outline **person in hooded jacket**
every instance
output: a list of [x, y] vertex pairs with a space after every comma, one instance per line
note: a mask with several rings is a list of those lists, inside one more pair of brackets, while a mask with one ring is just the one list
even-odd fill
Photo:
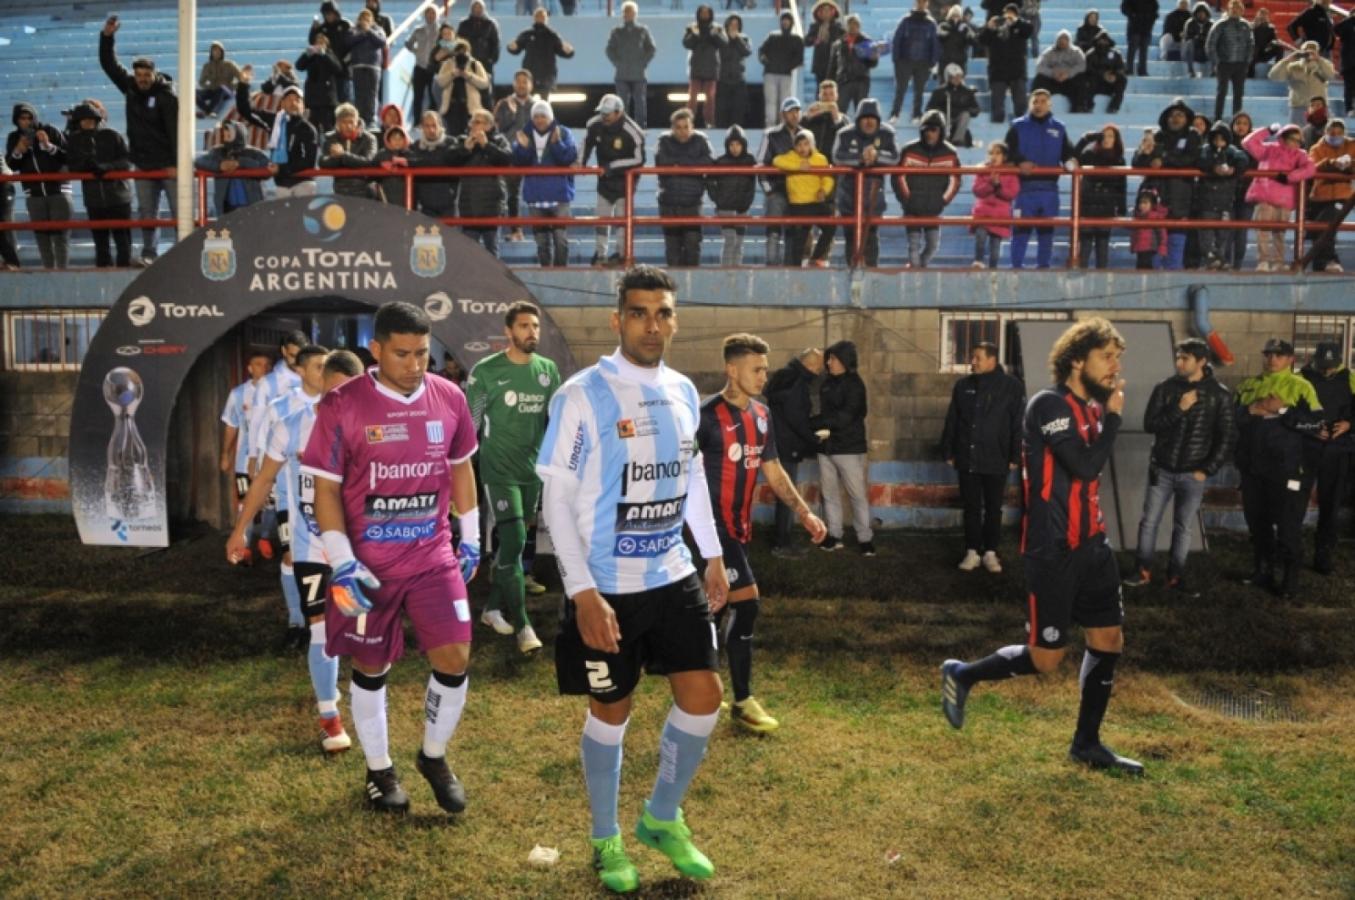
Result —
[[273, 169], [276, 196], [280, 199], [292, 196], [314, 196], [317, 191], [313, 178], [299, 174], [316, 166], [319, 152], [319, 135], [315, 126], [305, 118], [306, 109], [300, 88], [293, 86], [284, 90], [277, 111], [254, 109], [250, 102], [250, 75], [246, 71], [237, 85], [236, 108], [241, 121], [267, 131], [270, 136], [265, 150], [268, 155], [268, 165]]
[[[937, 175], [896, 174], [892, 180], [893, 189], [900, 203], [905, 217], [939, 217], [958, 192], [961, 180], [959, 174]], [[900, 165], [907, 167], [959, 167], [960, 161], [956, 148], [944, 139], [946, 123], [943, 113], [933, 110], [924, 115], [919, 126], [919, 138], [902, 147]], [[934, 225], [907, 227], [908, 260], [904, 268], [917, 269], [926, 268], [936, 252], [939, 241], [939, 227]]]
[[1037, 62], [1036, 75], [1031, 84], [1032, 90], [1044, 89], [1052, 94], [1059, 94], [1067, 97], [1070, 103], [1070, 112], [1077, 113], [1083, 111], [1084, 105], [1083, 93], [1085, 86], [1086, 59], [1082, 51], [1072, 44], [1072, 37], [1066, 29], [1057, 33], [1055, 43], [1045, 50]]
[[1154, 386], [1144, 417], [1144, 430], [1154, 437], [1147, 483], [1136, 547], [1136, 572], [1123, 583], [1132, 588], [1150, 584], [1159, 526], [1169, 500], [1173, 507], [1173, 525], [1167, 587], [1182, 596], [1194, 598], [1199, 594], [1189, 590], [1184, 577], [1192, 530], [1204, 496], [1206, 480], [1217, 473], [1230, 458], [1235, 440], [1234, 412], [1231, 391], [1215, 379], [1206, 342], [1198, 337], [1180, 341], [1175, 348], [1176, 375]]
[[695, 21], [687, 26], [682, 38], [682, 46], [688, 50], [688, 94], [687, 107], [695, 115], [703, 94], [705, 98], [702, 115], [707, 124], [714, 122], [722, 51], [728, 43], [728, 38], [723, 28], [714, 21], [714, 9], [708, 5], [702, 4], [696, 10]]
[[1100, 22], [1098, 10], [1092, 9], [1085, 14], [1083, 22], [1076, 30], [1073, 39], [1073, 44], [1085, 54], [1090, 52], [1097, 34], [1103, 30]]
[[753, 53], [749, 39], [744, 33], [742, 16], [731, 14], [726, 19], [723, 26], [727, 41], [720, 49], [719, 74], [716, 96], [720, 99], [714, 104], [716, 127], [726, 128], [736, 124], [743, 124], [747, 116], [747, 104], [746, 59]]
[[[323, 169], [371, 168], [377, 151], [376, 140], [372, 134], [364, 128], [355, 106], [345, 103], [336, 109], [336, 128], [321, 139], [318, 166]], [[345, 177], [335, 174], [333, 186], [335, 194], [370, 199], [374, 197], [371, 182], [365, 177]]]
[[252, 177], [229, 177], [238, 169], [263, 169], [268, 167], [269, 159], [267, 154], [246, 144], [246, 128], [239, 123], [227, 121], [218, 126], [219, 141], [215, 147], [197, 155], [194, 161], [195, 169], [214, 173], [214, 206], [218, 217], [265, 199], [261, 179]]
[[431, 58], [437, 46], [439, 32], [438, 11], [434, 6], [424, 7], [421, 23], [411, 29], [403, 47], [413, 55], [410, 91], [412, 96], [411, 121], [421, 121], [422, 111], [432, 105], [432, 82], [437, 69]]
[[[1147, 168], [1198, 169], [1201, 140], [1200, 135], [1189, 124], [1195, 113], [1181, 98], [1177, 98], [1163, 110], [1159, 117], [1159, 127], [1154, 134], [1154, 151], [1145, 161], [1136, 158], [1135, 167], [1145, 163]], [[1183, 177], [1161, 178], [1158, 188], [1162, 204], [1166, 209], [1168, 220], [1184, 220], [1190, 217], [1194, 201], [1195, 179]], [[1187, 239], [1186, 231], [1175, 229], [1168, 232], [1168, 253], [1164, 268], [1171, 270], [1180, 270], [1184, 268]]]
[[[1229, 231], [1229, 250], [1226, 256], [1231, 263], [1232, 270], [1240, 270], [1243, 266], [1249, 245], [1248, 229], [1236, 228]], [[1239, 178], [1235, 192], [1232, 220], [1242, 222], [1251, 221], [1255, 207], [1246, 198], [1247, 189], [1251, 186], [1246, 178]], [[1240, 149], [1242, 141], [1253, 131], [1253, 120], [1247, 112], [1241, 111], [1233, 116], [1229, 121], [1232, 145]], [[1245, 154], [1247, 169], [1253, 164], [1250, 156]]]
[[[1312, 178], [1316, 170], [1314, 163], [1303, 150], [1301, 129], [1295, 124], [1257, 129], [1242, 142], [1242, 147], [1257, 163], [1256, 168], [1267, 176], [1253, 178], [1247, 192], [1247, 199], [1256, 204], [1252, 220], [1260, 222], [1288, 222], [1297, 202], [1297, 191], [1302, 188], [1301, 182]], [[1286, 268], [1285, 232], [1281, 230], [1257, 229], [1258, 271], [1280, 271]]]
[[557, 58], [572, 58], [575, 52], [573, 46], [548, 25], [549, 15], [544, 7], [538, 7], [533, 13], [533, 25], [515, 38], [506, 48], [511, 55], [523, 54], [523, 68], [531, 73], [536, 94], [543, 100], [548, 100], [550, 92], [554, 89], [558, 74]]
[[866, 426], [868, 407], [866, 386], [857, 371], [858, 359], [855, 344], [849, 341], [841, 341], [826, 348], [824, 358], [827, 376], [820, 385], [819, 412], [811, 417], [811, 425], [822, 442], [818, 460], [828, 536], [819, 546], [823, 551], [835, 551], [841, 547], [844, 531], [842, 493], [845, 488], [851, 504], [854, 530], [860, 551], [864, 557], [875, 557], [869, 495]]
[[[95, 179], [81, 182], [85, 210], [90, 221], [130, 219], [132, 194], [129, 181], [119, 178], [104, 178], [108, 173], [131, 170], [130, 153], [125, 138], [117, 131], [105, 125], [102, 112], [86, 101], [73, 108], [70, 117], [71, 130], [67, 137], [67, 164], [70, 171], [94, 174]], [[131, 231], [125, 228], [91, 230], [96, 252], [96, 267], [117, 266], [123, 268], [131, 265]], [[110, 252], [110, 238], [116, 253]]]
[[[779, 461], [789, 480], [795, 484], [800, 462], [817, 456], [823, 444], [810, 423], [817, 398], [817, 381], [823, 370], [823, 352], [817, 348], [809, 347], [800, 351], [783, 367], [771, 373], [764, 388], [763, 395], [772, 414], [772, 427]], [[778, 498], [774, 515], [774, 533], [771, 555], [784, 558], [797, 556], [791, 545], [791, 529], [796, 517], [790, 507], [780, 502]]]
[[[853, 126], [839, 130], [832, 153], [832, 163], [838, 166], [858, 168], [892, 167], [898, 165], [900, 156], [894, 129], [882, 121], [879, 102], [868, 97], [860, 103]], [[868, 175], [862, 181], [864, 191], [863, 210], [869, 216], [882, 216], [886, 208], [884, 175]], [[835, 200], [839, 215], [855, 215], [856, 177], [846, 176], [838, 179]], [[878, 226], [870, 225], [861, 241], [863, 262], [869, 267], [877, 266], [879, 259]], [[857, 237], [855, 228], [848, 226], [844, 228], [847, 263], [854, 266]]]
[[987, 341], [975, 344], [969, 356], [970, 374], [955, 382], [940, 441], [942, 453], [948, 465], [956, 469], [963, 508], [965, 554], [957, 568], [969, 572], [981, 566], [991, 573], [1003, 571], [997, 553], [1001, 533], [1003, 497], [1012, 472], [1018, 468], [1021, 458], [1022, 424], [1026, 401], [1024, 387], [1018, 379], [1006, 373], [1000, 363], [998, 346]]
[[1212, 12], [1208, 4], [1203, 0], [1199, 0], [1192, 8], [1190, 17], [1185, 26], [1183, 54], [1186, 60], [1189, 78], [1197, 78], [1202, 76], [1196, 70], [1196, 65], [1201, 63], [1204, 74], [1208, 74], [1208, 66], [1210, 62], [1207, 49], [1209, 36], [1213, 25]]
[[1115, 42], [1103, 28], [1093, 39], [1091, 50], [1085, 55], [1086, 67], [1083, 93], [1084, 111], [1094, 112], [1094, 98], [1099, 95], [1109, 95], [1111, 99], [1105, 112], [1110, 116], [1119, 113], [1127, 87], [1127, 66], [1124, 58], [1115, 47]]
[[305, 106], [309, 111], [309, 119], [318, 134], [334, 128], [334, 112], [340, 100], [340, 83], [344, 66], [331, 46], [327, 35], [322, 31], [316, 33], [314, 42], [296, 59], [295, 68], [306, 73], [304, 89]]
[[[675, 110], [670, 119], [670, 129], [659, 136], [654, 163], [655, 167], [696, 167], [713, 165], [713, 154], [707, 135], [695, 129], [693, 112], [686, 107]], [[701, 174], [659, 176], [658, 206], [661, 216], [700, 216], [702, 200], [705, 190], [705, 176]], [[699, 225], [664, 226], [665, 257], [668, 267], [695, 266], [700, 265], [701, 229]]]
[[834, 0], [817, 0], [811, 10], [811, 22], [803, 38], [804, 46], [813, 50], [811, 61], [811, 71], [816, 81], [816, 87], [824, 80], [835, 78], [830, 63], [831, 48], [845, 35], [845, 29], [840, 21], [841, 13], [840, 9]]
[[[168, 75], [157, 71], [153, 61], [144, 57], [135, 58], [131, 74], [120, 65], [116, 56], [114, 36], [121, 24], [115, 15], [106, 20], [100, 35], [99, 54], [101, 67], [111, 82], [126, 97], [127, 135], [132, 163], [141, 171], [166, 170], [169, 177], [157, 179], [138, 179], [134, 181], [139, 218], [149, 220], [159, 218], [159, 200], [163, 193], [169, 206], [171, 219], [176, 216], [177, 198], [173, 183], [176, 163], [178, 100]], [[140, 257], [135, 262], [146, 266], [158, 256], [156, 228], [142, 229], [143, 244]]]
[[1299, 373], [1312, 384], [1322, 408], [1322, 428], [1315, 434], [1305, 435], [1303, 446], [1304, 459], [1301, 495], [1306, 499], [1317, 488], [1318, 515], [1313, 568], [1322, 575], [1331, 575], [1337, 540], [1337, 524], [1340, 507], [1347, 495], [1346, 486], [1351, 457], [1355, 450], [1355, 434], [1350, 430], [1355, 417], [1355, 373], [1346, 366], [1341, 343], [1324, 341], [1317, 344], [1312, 360]]
[[943, 20], [939, 22], [937, 34], [941, 47], [941, 54], [938, 67], [942, 72], [948, 71], [951, 65], [958, 66], [963, 74], [967, 73], [967, 67], [970, 54], [977, 43], [977, 35], [972, 26], [964, 20], [961, 4], [957, 3], [949, 8]]
[[948, 132], [944, 138], [957, 147], [973, 147], [973, 138], [968, 125], [972, 119], [981, 113], [975, 89], [965, 83], [965, 73], [959, 65], [953, 63], [945, 67], [945, 82], [932, 93], [926, 109], [941, 112], [948, 124]]
[[[577, 146], [569, 128], [557, 122], [550, 104], [544, 100], [536, 100], [531, 107], [531, 120], [527, 128], [517, 133], [512, 149], [514, 165], [524, 167], [571, 167], [578, 158]], [[524, 177], [522, 185], [522, 202], [528, 207], [530, 216], [546, 220], [565, 218], [569, 215], [571, 203], [575, 196], [574, 176], [570, 175], [535, 175]], [[532, 226], [540, 265], [562, 267], [568, 265], [568, 237], [565, 227], [546, 226]]]
[[[347, 62], [350, 37], [353, 27], [351, 22], [342, 16], [337, 2], [333, 0], [325, 0], [321, 3], [319, 14], [312, 23], [308, 33], [307, 45], [315, 46], [317, 35], [323, 33], [327, 40], [329, 47], [340, 61], [340, 70], [335, 79], [336, 93], [336, 103], [350, 101], [352, 97], [352, 85]], [[317, 123], [317, 128], [323, 131], [322, 126]]]
[[[1199, 167], [1203, 174], [1197, 185], [1196, 202], [1199, 217], [1204, 220], [1231, 221], [1241, 173], [1248, 167], [1249, 156], [1233, 143], [1231, 130], [1227, 122], [1219, 121], [1213, 125], [1201, 149]], [[1200, 247], [1203, 267], [1213, 270], [1231, 268], [1231, 236], [1227, 229], [1204, 229], [1199, 231]]]
[[443, 61], [435, 78], [435, 83], [441, 91], [440, 111], [443, 115], [445, 128], [449, 134], [462, 134], [467, 131], [471, 115], [482, 108], [483, 92], [490, 89], [491, 82], [482, 64], [470, 54], [470, 43], [459, 38], [455, 43], [453, 54]]
[[389, 204], [409, 207], [410, 194], [405, 175], [411, 164], [412, 149], [408, 133], [402, 125], [393, 125], [385, 130], [381, 137], [381, 147], [373, 157], [372, 165], [390, 171], [390, 176], [377, 180], [374, 184], [380, 199]]
[[[1345, 174], [1347, 179], [1315, 179], [1307, 207], [1307, 216], [1313, 222], [1339, 223], [1343, 206], [1352, 197], [1352, 183], [1349, 177], [1355, 169], [1355, 140], [1348, 136], [1345, 122], [1338, 118], [1331, 118], [1326, 123], [1323, 135], [1310, 149], [1309, 154], [1318, 173]], [[1337, 253], [1336, 242], [1321, 241], [1324, 232], [1315, 229], [1308, 232], [1317, 244], [1312, 261], [1312, 267], [1314, 272], [1340, 273], [1344, 271]]]
[[[477, 110], [471, 117], [468, 133], [458, 141], [459, 145], [454, 151], [456, 164], [468, 167], [502, 167], [512, 164], [512, 152], [506, 138], [496, 130], [492, 113], [486, 110]], [[506, 194], [502, 176], [477, 176], [462, 179], [458, 199], [460, 216], [465, 217], [498, 217], [503, 215]], [[463, 232], [480, 243], [494, 256], [498, 256], [498, 227], [468, 227]]]
[[[56, 126], [40, 122], [36, 107], [22, 102], [14, 105], [12, 119], [15, 129], [7, 138], [6, 158], [16, 174], [48, 174], [65, 171], [67, 151], [65, 134]], [[35, 181], [23, 183], [28, 195], [27, 207], [30, 221], [68, 221], [71, 217], [71, 189], [69, 181]], [[34, 232], [44, 267], [50, 269], [63, 269], [67, 267], [69, 250], [69, 232], [65, 230], [46, 231], [39, 230]]]
[[[445, 132], [442, 116], [435, 110], [424, 110], [419, 120], [419, 133], [410, 148], [409, 165], [416, 168], [448, 168], [461, 164], [461, 151], [456, 139]], [[453, 217], [456, 213], [458, 179], [426, 176], [414, 179], [415, 203], [418, 209], [426, 214], [439, 219]]]
[[829, 65], [830, 77], [837, 82], [843, 112], [848, 113], [868, 95], [871, 73], [878, 63], [880, 54], [890, 48], [884, 42], [876, 43], [862, 31], [861, 21], [857, 15], [849, 15], [846, 20], [846, 33], [832, 46]]
[[[618, 94], [603, 95], [595, 111], [595, 116], [588, 121], [581, 163], [586, 167], [595, 150], [597, 163], [605, 172], [598, 178], [596, 214], [599, 218], [622, 217], [626, 211], [626, 170], [644, 165], [646, 157], [644, 133], [639, 124], [625, 114], [625, 103]], [[608, 257], [611, 227], [599, 226], [595, 231], [595, 251], [591, 260], [593, 266], [621, 264], [627, 238], [624, 227], [618, 229], [617, 252]]]
[[[1116, 218], [1125, 216], [1127, 181], [1123, 176], [1105, 177], [1083, 177], [1081, 215], [1090, 218]], [[1123, 167], [1126, 162], [1122, 135], [1116, 126], [1108, 124], [1101, 129], [1085, 133], [1074, 146], [1077, 158], [1083, 170]], [[1111, 229], [1103, 227], [1085, 228], [1080, 233], [1079, 267], [1086, 269], [1095, 254], [1094, 264], [1097, 269], [1108, 269]]]
[[215, 41], [210, 44], [208, 60], [201, 69], [196, 96], [196, 106], [199, 117], [207, 117], [215, 114], [223, 104], [233, 98], [236, 84], [240, 75], [240, 69], [234, 62], [226, 58], [224, 44]]
[[758, 58], [763, 67], [764, 127], [773, 127], [778, 124], [781, 104], [794, 93], [795, 73], [803, 64], [806, 43], [804, 37], [794, 30], [795, 18], [790, 12], [781, 12], [778, 21], [778, 29], [768, 34], [758, 49]]
[[[716, 217], [746, 216], [756, 196], [756, 178], [752, 174], [708, 176], [707, 191], [716, 208]], [[735, 123], [727, 132], [724, 143], [725, 153], [713, 161], [716, 166], [735, 168], [750, 168], [756, 165], [756, 159], [749, 151], [745, 131]], [[721, 227], [722, 243], [721, 267], [741, 267], [743, 260], [743, 242], [746, 231], [746, 226]]]

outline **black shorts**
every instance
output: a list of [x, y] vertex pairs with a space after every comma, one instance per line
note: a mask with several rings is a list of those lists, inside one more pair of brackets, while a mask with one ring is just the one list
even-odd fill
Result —
[[290, 548], [291, 526], [289, 520], [289, 512], [285, 509], [279, 509], [276, 514], [276, 520], [277, 532], [279, 540], [280, 552], [285, 554]]
[[332, 568], [327, 564], [308, 562], [294, 562], [294, 576], [300, 595], [303, 616], [308, 620], [324, 616], [325, 606]]
[[717, 530], [723, 553], [722, 556], [731, 592], [757, 586], [747, 555], [746, 546], [729, 535], [722, 529]]
[[657, 676], [696, 670], [715, 670], [718, 664], [717, 633], [700, 580], [695, 573], [678, 582], [644, 592], [625, 594], [602, 594], [615, 611], [622, 636], [619, 653], [613, 654], [587, 647], [579, 634], [573, 602], [566, 599], [562, 626], [556, 640], [556, 673], [560, 694], [587, 695], [609, 704], [631, 695], [644, 671]]
[[1029, 608], [1028, 645], [1048, 649], [1060, 649], [1068, 644], [1070, 626], [1077, 624], [1084, 628], [1122, 626], [1124, 616], [1119, 571], [1114, 555], [1103, 539], [1098, 540], [1052, 559], [1029, 557], [1024, 558]]

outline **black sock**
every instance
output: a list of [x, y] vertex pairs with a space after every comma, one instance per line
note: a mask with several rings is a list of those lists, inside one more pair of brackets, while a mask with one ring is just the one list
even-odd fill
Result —
[[751, 696], [752, 638], [754, 626], [758, 613], [758, 599], [753, 599], [729, 604], [725, 626], [726, 649], [734, 692], [735, 702], [741, 702]]
[[1100, 744], [1099, 729], [1104, 717], [1113, 688], [1114, 672], [1120, 654], [1094, 650], [1087, 648], [1081, 670], [1081, 701], [1074, 744], [1083, 748]]
[[981, 681], [1000, 680], [1018, 676], [1035, 674], [1036, 670], [1027, 647], [1023, 645], [1011, 645], [1000, 649], [993, 654], [975, 662], [962, 665], [955, 674], [961, 682], [970, 685]]

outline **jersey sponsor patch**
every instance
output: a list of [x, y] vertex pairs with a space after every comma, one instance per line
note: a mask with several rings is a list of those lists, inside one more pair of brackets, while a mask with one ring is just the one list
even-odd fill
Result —
[[1058, 433], [1067, 430], [1071, 424], [1071, 417], [1061, 417], [1052, 420], [1042, 425], [1040, 430], [1047, 435]]
[[617, 504], [615, 527], [614, 556], [626, 558], [652, 558], [662, 555], [681, 542], [685, 495], [671, 499]]
[[367, 443], [373, 444], [409, 441], [408, 426], [402, 422], [391, 424], [365, 426]]
[[415, 522], [390, 522], [369, 524], [363, 532], [365, 540], [381, 543], [410, 543], [429, 539], [436, 535], [438, 524], [437, 519]]
[[383, 520], [403, 520], [423, 518], [437, 509], [438, 497], [437, 492], [424, 492], [410, 495], [369, 495], [364, 499], [365, 515], [368, 519]]

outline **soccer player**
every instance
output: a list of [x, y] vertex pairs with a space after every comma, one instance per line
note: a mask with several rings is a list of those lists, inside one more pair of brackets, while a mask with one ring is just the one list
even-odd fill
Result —
[[[351, 745], [338, 710], [338, 660], [325, 652], [324, 600], [329, 574], [314, 517], [314, 476], [301, 475], [299, 457], [306, 445], [315, 420], [315, 407], [322, 395], [363, 372], [359, 359], [347, 350], [329, 352], [317, 345], [307, 345], [299, 350], [295, 360], [302, 384], [294, 410], [272, 422], [262, 463], [246, 497], [226, 547], [227, 560], [235, 564], [247, 550], [247, 526], [254, 516], [264, 506], [276, 482], [279, 506], [278, 527], [284, 570], [293, 580], [292, 591], [309, 626], [304, 632], [309, 640], [308, 664], [322, 731], [321, 748], [328, 753], [345, 752]], [[299, 604], [304, 594], [304, 610]]]
[[[233, 388], [229, 394], [221, 417], [224, 427], [220, 468], [223, 474], [233, 475], [237, 500], [237, 511], [249, 490], [252, 473], [249, 464], [249, 452], [251, 444], [251, 426], [260, 384], [269, 371], [269, 357], [264, 351], [251, 352], [247, 362], [248, 379]], [[239, 561], [249, 563], [253, 557], [249, 545], [253, 529], [246, 528], [246, 545]], [[261, 522], [255, 521], [250, 524], [256, 526]]]
[[510, 344], [504, 351], [487, 356], [474, 366], [466, 385], [466, 396], [480, 439], [479, 467], [486, 498], [494, 517], [498, 538], [490, 597], [480, 621], [501, 634], [516, 634], [518, 647], [524, 655], [540, 651], [542, 644], [526, 616], [523, 555], [530, 521], [535, 518], [539, 503], [541, 483], [534, 466], [546, 427], [548, 404], [561, 383], [556, 363], [536, 353], [540, 335], [540, 310], [527, 300], [510, 304], [505, 316], [505, 332]]
[[[302, 474], [314, 477], [316, 523], [332, 576], [325, 612], [328, 655], [350, 657], [353, 671], [350, 693], [354, 724], [367, 764], [365, 791], [369, 805], [378, 812], [407, 812], [410, 803], [389, 756], [385, 682], [390, 665], [404, 653], [403, 613], [408, 616], [432, 670], [424, 702], [425, 730], [415, 766], [429, 783], [439, 807], [452, 814], [465, 810], [466, 792], [446, 761], [446, 751], [464, 710], [472, 624], [465, 583], [473, 576], [479, 560], [479, 525], [471, 458], [477, 446], [465, 395], [452, 383], [428, 372], [431, 323], [421, 308], [395, 301], [378, 308], [370, 349], [377, 366], [328, 394], [319, 404], [316, 422], [302, 457]], [[449, 502], [455, 506], [462, 538], [457, 556], [452, 551], [448, 516]]]
[[[704, 880], [713, 876], [713, 864], [694, 846], [679, 805], [695, 773], [718, 718], [721, 694], [713, 613], [725, 604], [729, 584], [696, 443], [700, 399], [692, 382], [662, 363], [677, 328], [675, 283], [665, 270], [640, 264], [621, 275], [611, 325], [619, 339], [619, 350], [571, 377], [554, 397], [537, 467], [543, 481], [543, 515], [553, 541], [567, 600], [555, 650], [560, 693], [590, 696], [580, 749], [591, 808], [594, 866], [604, 887], [624, 893], [638, 888], [638, 874], [623, 845], [616, 815], [623, 742], [634, 690], [643, 671], [667, 675], [674, 700], [661, 736], [659, 775], [634, 831], [638, 840], [666, 855], [683, 875]], [[682, 537], [684, 524], [690, 528], [706, 564], [703, 588]]]
[[744, 548], [752, 539], [751, 514], [759, 470], [782, 502], [790, 508], [816, 544], [828, 534], [825, 525], [810, 509], [779, 462], [769, 408], [753, 398], [762, 393], [768, 378], [768, 344], [757, 336], [743, 333], [727, 336], [722, 343], [726, 382], [721, 391], [702, 402], [697, 440], [715, 513], [716, 528], [729, 583], [728, 606], [721, 612], [724, 639], [734, 690], [732, 717], [737, 726], [756, 733], [771, 733], [780, 725], [751, 694], [752, 642], [754, 625], [759, 613], [759, 591]]
[[[250, 428], [250, 444], [247, 449], [247, 473], [253, 478], [266, 450], [266, 437], [269, 428], [268, 411], [274, 401], [299, 388], [300, 380], [295, 364], [297, 352], [309, 342], [305, 334], [299, 331], [285, 332], [280, 341], [278, 357], [271, 368], [257, 384], [255, 399], [252, 406]], [[275, 553], [270, 539], [276, 526], [277, 497], [271, 495], [261, 514], [261, 532], [258, 538], [258, 545], [261, 555], [266, 559], [272, 559]]]
[[1070, 326], [1054, 344], [1049, 360], [1056, 386], [1040, 391], [1028, 404], [1023, 426], [1023, 475], [1025, 503], [1022, 544], [1029, 602], [1028, 643], [1006, 647], [975, 663], [947, 660], [942, 665], [942, 709], [952, 727], [962, 728], [967, 694], [979, 682], [1054, 671], [1066, 654], [1069, 630], [1075, 622], [1085, 630], [1086, 650], [1081, 669], [1081, 705], [1069, 755], [1072, 760], [1096, 768], [1142, 775], [1142, 763], [1120, 756], [1101, 743], [1099, 731], [1111, 694], [1116, 664], [1123, 650], [1123, 610], [1117, 564], [1106, 538], [1099, 503], [1099, 476], [1110, 457], [1124, 406], [1124, 380], [1119, 378], [1124, 339], [1109, 321], [1095, 316]]

